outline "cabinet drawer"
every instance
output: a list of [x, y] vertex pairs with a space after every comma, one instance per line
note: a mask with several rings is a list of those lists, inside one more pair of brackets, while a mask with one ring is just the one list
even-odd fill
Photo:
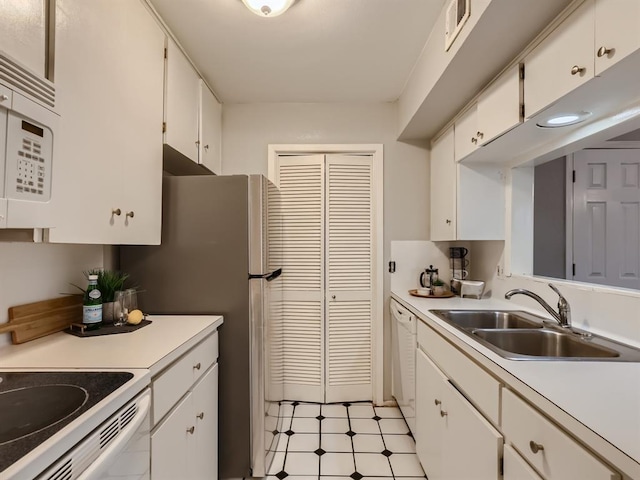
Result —
[[152, 382], [153, 394], [153, 421], [156, 425], [176, 403], [208, 369], [216, 360], [218, 356], [218, 336], [216, 332], [189, 351], [169, 367]]
[[619, 479], [619, 475], [615, 473], [593, 456], [583, 447], [530, 406], [514, 394], [505, 388], [503, 392], [502, 417], [502, 426], [506, 441], [514, 446], [528, 462], [532, 465], [548, 480], [563, 480], [571, 478], [584, 480]]
[[429, 327], [420, 321], [418, 327], [418, 344], [442, 370], [468, 397], [481, 412], [496, 426], [499, 421], [499, 411], [500, 383]]

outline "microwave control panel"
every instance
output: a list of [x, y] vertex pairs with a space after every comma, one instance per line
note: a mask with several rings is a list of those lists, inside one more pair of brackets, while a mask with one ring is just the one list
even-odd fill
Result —
[[52, 157], [53, 147], [53, 135], [50, 129], [15, 112], [9, 110], [7, 120], [7, 144], [5, 174], [5, 197], [17, 199], [44, 202], [50, 201], [51, 196]]

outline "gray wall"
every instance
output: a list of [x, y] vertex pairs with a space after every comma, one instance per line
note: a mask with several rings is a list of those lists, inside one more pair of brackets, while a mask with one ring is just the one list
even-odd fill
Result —
[[561, 158], [536, 166], [534, 172], [534, 275], [538, 275], [559, 278], [565, 278], [566, 219], [566, 157]]

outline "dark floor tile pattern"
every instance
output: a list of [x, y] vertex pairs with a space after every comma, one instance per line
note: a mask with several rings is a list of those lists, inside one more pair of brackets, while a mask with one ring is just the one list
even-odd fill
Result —
[[415, 454], [415, 443], [398, 407], [375, 407], [369, 402], [334, 404], [317, 404], [297, 402], [281, 402], [280, 407], [286, 416], [281, 429], [286, 431], [280, 436], [275, 455], [267, 480], [293, 480], [337, 478], [359, 480], [371, 477], [404, 480], [418, 480], [426, 478]]

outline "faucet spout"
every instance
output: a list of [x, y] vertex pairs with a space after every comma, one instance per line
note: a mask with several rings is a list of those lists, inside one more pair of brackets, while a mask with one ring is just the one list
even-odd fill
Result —
[[559, 324], [562, 328], [571, 328], [570, 308], [566, 299], [554, 285], [548, 284], [550, 288], [559, 295], [558, 306], [558, 311], [556, 312], [548, 303], [535, 293], [525, 289], [514, 289], [507, 292], [506, 291], [505, 298], [510, 300], [512, 296], [519, 294], [527, 296], [537, 301]]

